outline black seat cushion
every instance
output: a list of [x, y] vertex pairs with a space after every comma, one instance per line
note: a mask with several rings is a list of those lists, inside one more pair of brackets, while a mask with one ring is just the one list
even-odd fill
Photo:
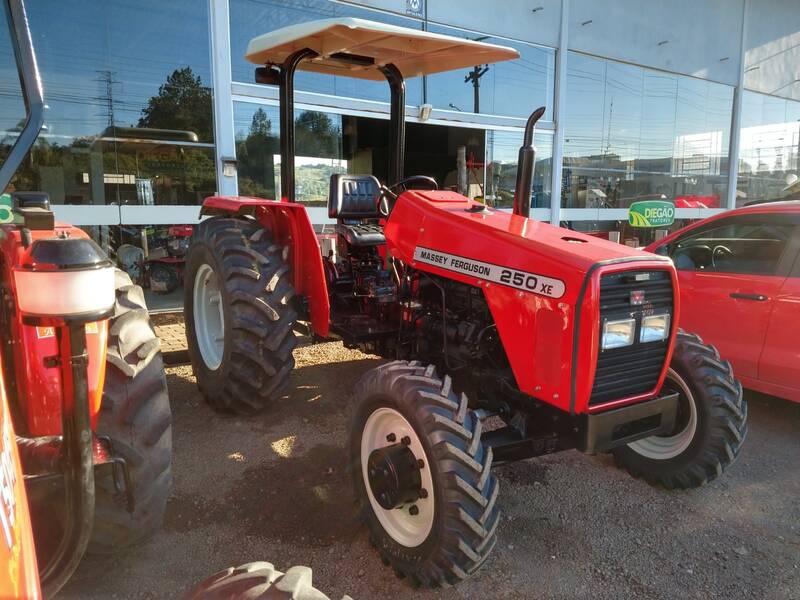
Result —
[[354, 219], [379, 218], [378, 205], [380, 190], [380, 185], [376, 177], [369, 175], [333, 174], [330, 179], [330, 190], [328, 202], [329, 217], [339, 219]]
[[359, 247], [381, 245], [386, 243], [383, 228], [376, 224], [362, 223], [356, 224], [340, 224], [336, 226], [336, 230], [339, 235], [343, 235], [348, 244]]

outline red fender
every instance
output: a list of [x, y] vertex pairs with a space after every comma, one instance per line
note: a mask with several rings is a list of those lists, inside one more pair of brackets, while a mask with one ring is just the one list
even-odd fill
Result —
[[256, 219], [269, 231], [274, 235], [276, 240], [281, 246], [289, 248], [289, 261], [292, 267], [293, 281], [296, 292], [307, 299], [313, 331], [317, 335], [324, 338], [328, 336], [330, 321], [330, 307], [320, 245], [305, 207], [298, 203], [275, 201], [249, 197], [216, 196], [205, 199], [200, 215], [217, 215], [250, 216]]

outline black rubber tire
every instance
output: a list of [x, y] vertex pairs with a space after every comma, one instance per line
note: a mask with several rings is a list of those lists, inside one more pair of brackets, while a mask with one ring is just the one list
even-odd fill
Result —
[[172, 437], [171, 432], [171, 413], [159, 341], [151, 324], [141, 287], [133, 284], [128, 274], [118, 269], [116, 273], [116, 305], [109, 326], [106, 373], [101, 409], [96, 434], [111, 437], [115, 454], [124, 457], [129, 467], [134, 488], [135, 510], [129, 514], [124, 498], [116, 494], [111, 474], [96, 479], [96, 506], [94, 527], [88, 551], [103, 554], [114, 552], [146, 539], [161, 528], [172, 481], [171, 470]]
[[[185, 319], [189, 354], [200, 391], [211, 406], [217, 411], [246, 415], [260, 411], [273, 399], [280, 397], [288, 384], [290, 373], [294, 366], [293, 350], [296, 344], [293, 328], [298, 316], [291, 302], [295, 294], [284, 250], [274, 243], [269, 232], [255, 221], [242, 218], [214, 217], [203, 222], [195, 229], [187, 258], [185, 274]], [[193, 288], [197, 272], [203, 263], [210, 265], [219, 279], [224, 313], [224, 349], [221, 363], [217, 369], [209, 369], [204, 361], [198, 345], [195, 329]]]
[[[329, 597], [312, 586], [312, 569], [302, 566], [296, 566], [289, 569], [284, 573], [277, 571], [270, 562], [252, 562], [233, 568], [223, 569], [192, 588], [182, 596], [183, 600], [228, 600], [234, 598], [238, 600], [329, 600]], [[348, 595], [341, 600], [351, 600]]]
[[[393, 567], [398, 577], [407, 577], [413, 586], [437, 587], [456, 584], [478, 570], [488, 557], [496, 543], [496, 531], [500, 518], [497, 502], [499, 483], [491, 471], [492, 451], [481, 443], [481, 422], [468, 407], [466, 395], [458, 396], [452, 389], [451, 379], [438, 377], [433, 366], [425, 366], [418, 362], [395, 361], [376, 368], [365, 374], [356, 386], [357, 407], [352, 424], [350, 438], [351, 463], [357, 501], [370, 533], [370, 541], [378, 550], [384, 563]], [[360, 447], [363, 428], [370, 414], [380, 407], [390, 407], [402, 414], [415, 430], [427, 456], [433, 482], [435, 507], [433, 527], [426, 540], [417, 547], [406, 547], [396, 542], [382, 527], [369, 501], [361, 467]]]
[[741, 384], [734, 377], [730, 363], [721, 359], [717, 350], [712, 346], [704, 344], [699, 336], [679, 331], [670, 368], [686, 383], [695, 399], [697, 414], [697, 425], [695, 434], [685, 451], [672, 458], [661, 460], [643, 456], [627, 445], [613, 450], [617, 464], [636, 477], [642, 478], [651, 484], [663, 486], [668, 489], [684, 489], [698, 487], [716, 478], [736, 460], [748, 431], [747, 414], [747, 404], [743, 397]]

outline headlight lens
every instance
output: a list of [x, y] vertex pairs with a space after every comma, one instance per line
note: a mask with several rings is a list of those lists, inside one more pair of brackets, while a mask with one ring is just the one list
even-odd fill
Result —
[[642, 319], [642, 325], [640, 333], [640, 342], [643, 343], [662, 341], [668, 338], [670, 326], [670, 313], [647, 316]]
[[607, 350], [632, 345], [634, 341], [635, 329], [635, 319], [629, 318], [630, 319], [612, 320], [604, 322], [603, 330], [602, 343], [602, 350]]

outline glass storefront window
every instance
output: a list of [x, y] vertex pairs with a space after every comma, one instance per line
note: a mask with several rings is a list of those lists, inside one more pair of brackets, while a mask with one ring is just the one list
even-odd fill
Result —
[[[297, 111], [295, 118], [295, 160], [296, 200], [311, 206], [323, 206], [327, 204], [330, 174], [348, 172], [349, 161], [343, 155], [343, 124], [341, 115], [312, 111]], [[239, 194], [267, 198], [277, 198], [281, 197], [280, 184], [279, 115], [278, 107], [236, 102], [234, 106], [234, 119], [238, 169]]]
[[[6, 159], [15, 141], [25, 122], [26, 114], [21, 84], [17, 74], [16, 61], [13, 49], [8, 20], [0, 18], [0, 74], [3, 84], [3, 91], [0, 102], [0, 164]], [[0, 190], [1, 194], [5, 190]]]
[[642, 248], [675, 232], [696, 221], [691, 219], [676, 219], [671, 226], [656, 228], [635, 228], [630, 225], [627, 220], [565, 220], [560, 223], [561, 226], [592, 236], [637, 248]]
[[733, 88], [718, 83], [670, 74], [571, 52], [568, 60], [562, 198], [564, 208], [627, 208], [634, 200], [669, 199], [679, 208], [718, 208], [723, 206], [727, 195], [728, 154], [733, 95]]
[[[494, 44], [512, 47], [519, 51], [521, 56], [517, 60], [488, 65], [477, 65], [476, 68], [435, 74], [427, 77], [426, 92], [426, 101], [438, 109], [526, 118], [539, 106], [547, 106], [543, 120], [552, 120], [555, 61], [555, 53], [553, 49], [502, 39], [438, 25], [429, 25], [429, 31]], [[476, 96], [474, 80], [477, 76], [478, 86]]]
[[[305, 0], [301, 2], [290, 0], [230, 0], [230, 18], [232, 75], [234, 82], [253, 83], [255, 66], [244, 59], [248, 43], [252, 38], [286, 26], [309, 21], [340, 17], [353, 17], [382, 22], [414, 29], [421, 29], [421, 21], [327, 0]], [[295, 90], [377, 101], [389, 102], [389, 88], [385, 82], [363, 80], [298, 71], [295, 77]], [[410, 105], [422, 104], [422, 78], [417, 77], [406, 80], [406, 103]]]
[[[488, 130], [487, 137], [486, 201], [488, 205], [503, 208], [512, 208], [513, 200], [516, 181], [518, 153], [523, 140], [523, 131]], [[552, 172], [552, 157], [553, 135], [548, 133], [536, 133], [534, 138], [535, 156], [533, 182], [531, 192], [531, 208], [550, 208]]]
[[800, 102], [749, 91], [745, 91], [742, 98], [742, 121], [740, 135], [739, 173], [737, 189], [737, 206], [755, 202], [775, 200], [800, 199]]
[[[30, 3], [27, 8], [35, 48], [44, 84], [45, 101], [49, 108], [45, 116], [46, 126], [23, 169], [16, 176], [16, 187], [48, 192], [53, 204], [148, 204], [195, 205], [216, 189], [207, 3], [192, 0], [125, 2], [119, 0], [97, 3], [66, 0], [56, 3]], [[9, 57], [0, 68], [3, 82], [17, 80], [15, 64]], [[11, 98], [0, 98], [0, 116], [12, 110]], [[5, 127], [4, 145], [14, 138]]]

